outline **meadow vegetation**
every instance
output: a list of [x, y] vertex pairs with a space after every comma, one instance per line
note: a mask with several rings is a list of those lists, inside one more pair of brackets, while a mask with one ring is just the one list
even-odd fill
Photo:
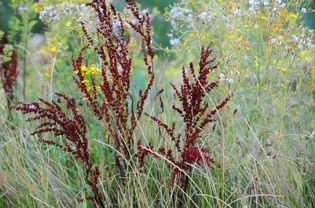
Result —
[[[0, 40], [0, 207], [228, 207], [289, 207], [315, 207], [315, 50], [314, 29], [304, 27], [303, 15], [314, 13], [310, 0], [241, 0], [237, 1], [205, 0], [183, 0], [170, 3], [163, 13], [155, 8], [146, 8], [137, 1], [73, 0], [64, 1], [52, 0], [5, 0], [0, 5], [4, 21], [1, 25]], [[163, 35], [158, 29], [164, 25], [151, 24], [163, 15], [171, 31]], [[168, 38], [168, 42], [159, 42]]]

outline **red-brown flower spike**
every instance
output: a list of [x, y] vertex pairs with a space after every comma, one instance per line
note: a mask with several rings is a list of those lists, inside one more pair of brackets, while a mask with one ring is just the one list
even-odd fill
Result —
[[62, 144], [55, 141], [51, 140], [40, 139], [41, 142], [61, 149], [66, 152], [72, 154], [75, 158], [83, 163], [86, 173], [86, 179], [92, 190], [93, 194], [92, 198], [94, 203], [101, 207], [104, 207], [101, 196], [97, 188], [98, 184], [99, 171], [96, 165], [95, 168], [88, 149], [89, 143], [86, 135], [87, 129], [85, 120], [82, 115], [78, 112], [75, 104], [73, 100], [61, 93], [55, 93], [59, 101], [65, 101], [68, 111], [63, 110], [61, 106], [54, 100], [50, 102], [43, 99], [39, 99], [39, 102], [25, 103], [21, 103], [10, 108], [15, 110], [20, 111], [24, 114], [31, 114], [36, 116], [27, 119], [28, 122], [39, 120], [41, 123], [31, 135], [38, 135], [50, 132], [57, 136], [61, 136], [62, 140]]
[[[76, 75], [74, 79], [78, 87], [88, 101], [96, 116], [106, 125], [109, 141], [113, 143], [115, 147], [125, 158], [129, 160], [134, 151], [133, 149], [134, 139], [134, 130], [136, 129], [138, 122], [142, 117], [144, 105], [153, 86], [155, 77], [153, 71], [153, 60], [154, 56], [151, 44], [151, 35], [150, 18], [148, 13], [141, 14], [134, 1], [127, 0], [126, 6], [132, 16], [133, 20], [123, 20], [119, 11], [116, 10], [114, 6], [104, 0], [94, 0], [86, 5], [93, 8], [98, 20], [95, 26], [97, 31], [95, 40], [88, 32], [84, 23], [81, 22], [82, 29], [88, 45], [81, 50], [77, 58], [73, 59], [72, 65]], [[129, 44], [131, 36], [130, 30], [133, 30], [141, 38], [143, 59], [145, 64], [148, 81], [145, 88], [138, 92], [139, 98], [134, 100], [130, 87], [132, 66], [132, 59], [129, 53]], [[88, 66], [84, 61], [84, 52], [86, 48], [92, 49], [100, 61], [99, 66], [101, 70], [101, 81], [97, 82], [93, 80], [89, 80], [92, 85], [93, 90], [89, 90], [85, 83], [88, 78], [81, 69]], [[120, 173], [123, 178], [128, 167], [126, 162], [120, 158], [117, 158], [117, 167], [120, 167]], [[100, 92], [95, 91], [96, 88], [100, 88]]]
[[[217, 87], [219, 83], [219, 78], [213, 81], [209, 81], [209, 74], [219, 66], [215, 58], [210, 59], [211, 52], [210, 47], [201, 49], [201, 55], [199, 63], [199, 70], [197, 75], [191, 62], [189, 66], [191, 75], [189, 79], [184, 67], [182, 69], [182, 74], [183, 82], [178, 89], [173, 84], [172, 86], [178, 99], [179, 99], [180, 106], [173, 105], [172, 108], [181, 118], [185, 126], [185, 134], [176, 134], [175, 123], [170, 126], [158, 118], [148, 115], [152, 120], [156, 122], [158, 126], [164, 129], [174, 143], [175, 149], [177, 151], [168, 150], [161, 148], [157, 151], [165, 156], [170, 161], [173, 163], [173, 167], [172, 185], [177, 177], [178, 183], [185, 192], [189, 182], [187, 175], [191, 170], [191, 166], [187, 165], [190, 164], [206, 165], [210, 167], [214, 165], [219, 166], [210, 156], [211, 151], [204, 147], [199, 145], [202, 139], [202, 131], [207, 124], [214, 121], [215, 114], [227, 104], [231, 96], [228, 96], [211, 110], [207, 101], [207, 96], [209, 92]], [[138, 144], [138, 148], [141, 156], [142, 164], [145, 156], [148, 155], [156, 156], [151, 146], [144, 147]], [[176, 160], [175, 154], [180, 154], [180, 159]], [[182, 173], [184, 170], [185, 174]]]

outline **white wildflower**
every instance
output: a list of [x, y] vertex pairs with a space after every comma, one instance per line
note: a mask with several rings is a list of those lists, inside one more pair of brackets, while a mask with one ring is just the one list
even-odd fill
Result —
[[192, 10], [180, 7], [173, 7], [170, 11], [170, 17], [174, 19], [182, 18], [186, 15], [193, 12], [192, 11]]
[[198, 17], [202, 20], [206, 20], [208, 15], [207, 12], [203, 12], [199, 14]]
[[231, 20], [227, 17], [223, 15], [222, 14], [221, 19], [227, 23], [231, 22], [229, 21]]
[[263, 3], [264, 6], [268, 6], [269, 5], [269, 1], [268, 0], [264, 0]]
[[237, 9], [233, 11], [233, 14], [236, 16], [240, 16], [241, 14], [241, 10], [239, 9]]
[[26, 7], [18, 7], [19, 14], [20, 13], [24, 13], [28, 12], [28, 8]]
[[175, 39], [171, 39], [170, 42], [171, 45], [175, 47], [179, 46], [180, 44], [180, 40], [176, 38]]
[[191, 22], [193, 21], [193, 15], [191, 14], [189, 14], [187, 18], [188, 21]]
[[294, 34], [293, 33], [292, 37], [295, 42], [298, 42], [299, 38]]
[[250, 7], [249, 10], [251, 12], [255, 12], [255, 11], [254, 7]]

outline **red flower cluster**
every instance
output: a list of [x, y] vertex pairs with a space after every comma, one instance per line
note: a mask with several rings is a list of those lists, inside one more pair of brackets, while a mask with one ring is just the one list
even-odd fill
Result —
[[94, 166], [93, 162], [90, 156], [88, 148], [89, 144], [86, 135], [87, 129], [85, 120], [82, 115], [78, 113], [77, 108], [73, 100], [61, 93], [56, 93], [60, 101], [65, 101], [66, 105], [70, 112], [64, 111], [61, 106], [55, 101], [49, 102], [43, 99], [39, 99], [39, 102], [25, 103], [21, 103], [18, 105], [10, 108], [15, 110], [20, 111], [24, 114], [35, 114], [35, 116], [27, 119], [28, 122], [38, 120], [42, 122], [31, 135], [39, 135], [45, 133], [51, 132], [56, 136], [61, 136], [62, 140], [62, 144], [55, 141], [51, 140], [40, 139], [41, 142], [61, 149], [66, 152], [72, 154], [75, 158], [83, 163], [86, 173], [87, 181], [91, 188], [93, 193], [93, 197], [91, 197], [95, 203], [103, 207], [104, 207], [101, 196], [98, 190], [98, 184], [99, 170], [98, 166]]
[[[212, 52], [209, 47], [206, 48], [202, 48], [199, 64], [199, 73], [195, 74], [194, 64], [190, 63], [190, 69], [191, 77], [189, 79], [183, 66], [182, 72], [183, 82], [178, 90], [173, 84], [172, 86], [176, 95], [180, 102], [180, 106], [173, 105], [172, 108], [175, 112], [179, 114], [185, 126], [185, 134], [175, 133], [176, 127], [175, 123], [170, 126], [154, 116], [146, 115], [156, 122], [158, 126], [164, 129], [174, 143], [175, 151], [171, 149], [167, 150], [163, 148], [156, 150], [163, 155], [174, 164], [173, 167], [174, 168], [172, 180], [172, 184], [174, 184], [177, 175], [179, 175], [178, 181], [184, 183], [180, 185], [185, 191], [188, 181], [187, 175], [191, 168], [188, 164], [195, 163], [201, 165], [205, 165], [212, 167], [213, 164], [219, 167], [219, 166], [210, 156], [210, 151], [206, 148], [202, 147], [198, 143], [202, 138], [201, 134], [206, 125], [214, 121], [215, 114], [228, 103], [230, 96], [227, 97], [212, 109], [210, 109], [208, 104], [206, 101], [206, 97], [210, 91], [217, 87], [219, 83], [218, 77], [214, 82], [209, 82], [208, 75], [219, 66], [215, 58], [208, 60]], [[150, 145], [146, 147], [139, 145], [138, 146], [141, 164], [144, 164], [144, 159], [146, 155], [151, 155], [157, 158], [157, 155]], [[175, 154], [180, 154], [180, 160], [176, 160]], [[184, 171], [185, 171], [185, 174], [179, 174]]]
[[[126, 159], [130, 160], [132, 155], [134, 131], [143, 113], [143, 108], [154, 82], [153, 63], [154, 54], [151, 45], [151, 31], [149, 13], [141, 15], [139, 9], [132, 0], [127, 0], [127, 8], [133, 16], [136, 21], [129, 21], [123, 20], [119, 12], [110, 4], [103, 0], [94, 0], [86, 5], [93, 7], [98, 19], [96, 42], [91, 38], [86, 29], [85, 24], [81, 22], [82, 29], [85, 35], [89, 45], [81, 50], [78, 57], [73, 60], [73, 68], [77, 75], [74, 79], [78, 87], [85, 96], [98, 119], [103, 121], [107, 128], [107, 135], [110, 141], [114, 143], [116, 149], [120, 151]], [[142, 41], [142, 48], [143, 58], [149, 79], [145, 89], [139, 92], [139, 98], [136, 104], [130, 89], [130, 84], [132, 65], [132, 60], [129, 54], [129, 50], [130, 34], [128, 34], [128, 28], [132, 28], [140, 37]], [[92, 91], [89, 91], [84, 83], [86, 78], [82, 70], [84, 58], [83, 53], [87, 47], [92, 48], [96, 56], [100, 58], [101, 61], [102, 79], [99, 85], [92, 79]], [[117, 154], [116, 162], [120, 172], [121, 177], [123, 178], [128, 167], [125, 161], [121, 159]], [[102, 92], [97, 92], [97, 86]]]

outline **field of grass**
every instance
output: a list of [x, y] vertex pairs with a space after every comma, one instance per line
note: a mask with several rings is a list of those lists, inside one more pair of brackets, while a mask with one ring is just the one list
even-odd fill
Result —
[[[155, 9], [149, 9], [151, 21], [163, 14], [172, 28], [169, 35], [170, 43], [164, 44], [149, 39], [162, 25], [153, 25], [150, 32], [144, 9], [139, 5], [139, 20], [130, 8], [114, 12], [109, 9], [109, 21], [113, 28], [107, 33], [101, 34], [101, 24], [100, 15], [94, 15], [92, 6], [84, 6], [85, 0], [56, 1], [11, 0], [2, 2], [2, 7], [13, 13], [8, 20], [7, 28], [0, 33], [0, 207], [171, 207], [256, 208], [265, 207], [310, 208], [315, 207], [315, 50], [314, 30], [303, 27], [302, 15], [306, 13], [314, 13], [308, 1], [291, 0], [249, 1], [187, 0], [172, 4], [161, 14]], [[215, 57], [218, 67], [206, 73], [207, 82], [196, 78], [203, 69], [200, 59], [205, 56], [205, 49], [209, 44], [212, 51], [207, 60]], [[203, 119], [212, 110], [216, 113], [204, 127], [194, 120], [199, 116]], [[198, 114], [194, 112], [195, 104], [200, 98], [202, 106], [209, 105], [208, 111]], [[180, 90], [193, 85], [197, 91], [177, 93], [170, 83]], [[103, 44], [107, 58], [97, 51], [97, 44]], [[116, 14], [121, 16], [125, 32], [120, 36], [121, 29]], [[60, 109], [54, 108], [39, 98], [60, 105]], [[213, 82], [219, 85], [212, 90], [207, 90], [207, 84]], [[57, 94], [57, 91], [71, 98], [68, 102]], [[34, 27], [43, 27], [45, 32], [35, 33]], [[115, 75], [115, 70], [121, 74], [127, 73], [129, 78]], [[187, 78], [190, 85], [183, 81], [182, 68]], [[143, 99], [143, 114], [137, 115]], [[53, 122], [43, 128], [37, 126], [45, 122]], [[174, 139], [169, 131], [175, 123]], [[25, 121], [37, 115], [41, 117], [30, 122]], [[218, 104], [228, 97], [229, 101], [223, 105]], [[129, 46], [123, 39], [130, 36]], [[194, 67], [196, 75], [192, 73], [190, 62]], [[177, 148], [177, 134], [179, 146], [188, 148]], [[106, 88], [105, 82], [114, 88]], [[187, 95], [188, 105], [183, 101]], [[150, 82], [154, 72], [155, 80]], [[78, 64], [82, 55], [82, 65]], [[75, 103], [76, 111], [71, 110]], [[42, 129], [41, 133], [31, 134]], [[128, 80], [131, 87], [126, 87]], [[131, 65], [126, 64], [131, 59]]]

